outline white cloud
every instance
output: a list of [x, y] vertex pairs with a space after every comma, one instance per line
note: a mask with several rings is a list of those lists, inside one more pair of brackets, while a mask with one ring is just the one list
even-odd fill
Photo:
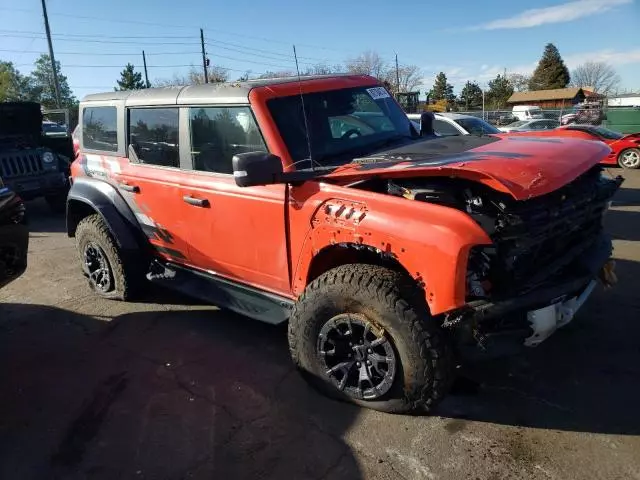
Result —
[[634, 0], [576, 0], [571, 2], [549, 7], [532, 9], [526, 10], [514, 16], [495, 20], [470, 28], [473, 30], [489, 30], [529, 28], [548, 24], [563, 23], [594, 15], [603, 13], [621, 5], [630, 4]]
[[563, 57], [568, 68], [572, 69], [583, 63], [588, 61], [609, 63], [613, 66], [619, 66], [640, 63], [640, 48], [636, 48], [628, 51], [617, 51], [609, 49], [570, 55]]

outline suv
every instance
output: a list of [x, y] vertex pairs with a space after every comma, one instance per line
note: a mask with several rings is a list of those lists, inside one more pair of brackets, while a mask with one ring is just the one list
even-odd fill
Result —
[[59, 212], [64, 211], [69, 184], [68, 180], [71, 157], [73, 150], [71, 139], [68, 134], [51, 136], [47, 135], [48, 131], [43, 132], [43, 116], [40, 104], [35, 102], [0, 102], [0, 176], [6, 185], [27, 201], [39, 197], [44, 197], [54, 211]]
[[27, 255], [29, 239], [29, 234], [26, 220], [25, 207], [21, 199], [13, 192], [9, 188], [5, 187], [0, 178], [0, 288], [19, 277], [27, 268]]
[[423, 113], [419, 132], [386, 89], [372, 77], [343, 75], [278, 79], [104, 93], [87, 96], [80, 104], [80, 153], [72, 165], [72, 183], [67, 206], [68, 235], [75, 238], [81, 265], [92, 289], [103, 298], [131, 299], [145, 278], [261, 321], [278, 324], [288, 321], [288, 342], [295, 365], [314, 386], [330, 395], [385, 412], [429, 411], [445, 394], [452, 381], [460, 347], [481, 343], [486, 348], [497, 335], [534, 347], [570, 320], [595, 287], [598, 274], [610, 284], [612, 243], [603, 233], [602, 218], [622, 179], [606, 179], [597, 163], [610, 152], [604, 143], [569, 139], [507, 138], [484, 136], [437, 137], [432, 133], [433, 113]]

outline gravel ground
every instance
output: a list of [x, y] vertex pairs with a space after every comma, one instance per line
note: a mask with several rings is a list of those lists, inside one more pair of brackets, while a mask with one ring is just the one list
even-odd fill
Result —
[[337, 479], [640, 479], [640, 346], [640, 298], [636, 292], [640, 271], [640, 172], [623, 172], [627, 178], [606, 221], [615, 238], [619, 286], [607, 293], [598, 288], [577, 319], [537, 348], [515, 358], [482, 361], [474, 365], [473, 374], [479, 385], [450, 396], [432, 417], [410, 417], [385, 415], [326, 400], [309, 389], [292, 369], [287, 352], [285, 331], [160, 290], [151, 291], [141, 304], [99, 300], [90, 293], [81, 277], [72, 239], [66, 237], [63, 218], [50, 214], [43, 202], [28, 204], [32, 220], [29, 268], [24, 276], [0, 291], [0, 479], [180, 479], [184, 478]]

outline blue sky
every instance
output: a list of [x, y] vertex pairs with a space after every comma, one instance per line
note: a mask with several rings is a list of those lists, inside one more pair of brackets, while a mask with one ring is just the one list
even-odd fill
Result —
[[[621, 77], [623, 89], [640, 91], [640, 0], [537, 0], [534, 10], [512, 0], [430, 2], [409, 0], [401, 5], [379, 0], [358, 1], [324, 0], [320, 2], [286, 0], [222, 2], [203, 0], [112, 0], [98, 3], [86, 0], [48, 0], [47, 4], [56, 57], [76, 96], [113, 89], [124, 65], [129, 61], [142, 69], [141, 49], [146, 50], [150, 81], [189, 71], [189, 65], [201, 65], [199, 27], [204, 28], [208, 54], [212, 63], [228, 68], [233, 80], [249, 69], [255, 74], [268, 70], [294, 70], [291, 45], [295, 42], [300, 62], [336, 64], [367, 50], [376, 51], [391, 63], [397, 51], [400, 64], [415, 64], [421, 68], [424, 79], [423, 92], [429, 89], [436, 74], [443, 70], [458, 91], [468, 79], [484, 84], [498, 73], [525, 73], [534, 69], [547, 42], [555, 43], [570, 69], [587, 60], [605, 61], [613, 65]], [[0, 7], [0, 59], [14, 62], [22, 73], [28, 73], [40, 52], [47, 52], [40, 0], [2, 0]]]

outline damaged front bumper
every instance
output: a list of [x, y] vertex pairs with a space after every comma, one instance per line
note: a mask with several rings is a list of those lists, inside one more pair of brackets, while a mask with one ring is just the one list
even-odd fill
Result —
[[616, 282], [614, 270], [615, 264], [611, 258], [612, 250], [612, 241], [603, 234], [584, 254], [572, 268], [572, 277], [550, 282], [526, 293], [510, 298], [472, 301], [463, 308], [448, 315], [443, 323], [443, 327], [461, 327], [460, 330], [470, 332], [474, 342], [484, 347], [492, 337], [510, 337], [529, 347], [537, 346], [560, 328], [568, 324], [592, 293], [599, 280], [608, 288]]

